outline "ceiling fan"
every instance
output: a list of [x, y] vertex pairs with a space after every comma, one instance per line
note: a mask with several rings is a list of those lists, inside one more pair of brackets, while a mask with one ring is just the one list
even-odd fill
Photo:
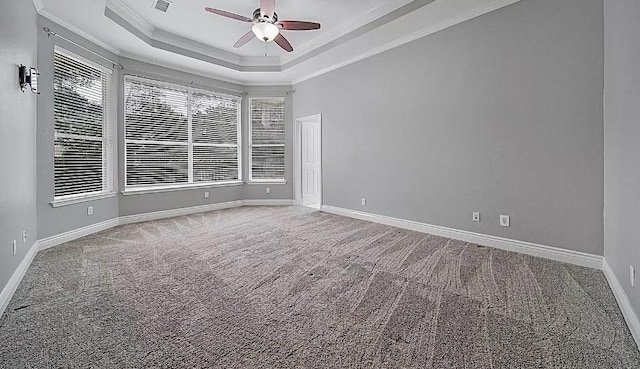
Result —
[[318, 23], [303, 21], [278, 21], [278, 17], [275, 11], [275, 0], [260, 0], [260, 7], [254, 11], [252, 18], [250, 18], [222, 10], [206, 7], [205, 10], [214, 14], [248, 23], [253, 23], [252, 30], [240, 38], [234, 45], [235, 49], [244, 45], [255, 37], [265, 42], [275, 41], [280, 47], [288, 52], [292, 52], [293, 48], [287, 39], [281, 34], [281, 30], [301, 31], [302, 30], [317, 30], [322, 26]]

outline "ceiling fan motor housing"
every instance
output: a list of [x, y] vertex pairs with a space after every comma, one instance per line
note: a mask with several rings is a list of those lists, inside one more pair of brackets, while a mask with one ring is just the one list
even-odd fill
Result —
[[259, 8], [254, 11], [253, 16], [253, 21], [256, 22], [264, 22], [273, 23], [277, 22], [278, 18], [277, 14], [274, 12], [272, 17], [271, 18], [266, 14], [262, 14], [260, 8]]
[[266, 42], [274, 41], [284, 50], [288, 52], [293, 52], [293, 48], [288, 40], [282, 35], [281, 30], [299, 31], [314, 30], [320, 29], [320, 24], [313, 22], [290, 20], [278, 22], [278, 15], [274, 12], [276, 0], [260, 0], [260, 8], [254, 10], [252, 18], [247, 17], [226, 11], [209, 7], [205, 7], [205, 11], [228, 18], [247, 23], [253, 23], [252, 29], [243, 36], [234, 44], [234, 48], [238, 48], [244, 45], [255, 37], [259, 40]]

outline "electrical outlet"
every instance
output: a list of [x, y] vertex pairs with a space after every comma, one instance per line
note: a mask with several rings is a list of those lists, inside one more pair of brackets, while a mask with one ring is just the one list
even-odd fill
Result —
[[93, 215], [93, 206], [88, 206], [87, 209], [87, 214], [88, 216]]
[[507, 215], [500, 215], [500, 226], [503, 227], [510, 227], [510, 217]]
[[361, 201], [362, 206], [366, 206], [366, 198], [362, 198]]
[[204, 194], [204, 198], [208, 199], [210, 197], [210, 193], [207, 191], [205, 191]]
[[631, 266], [630, 264], [630, 283], [633, 288], [635, 284], [635, 269], [632, 264]]
[[271, 193], [271, 190], [268, 186], [266, 189], [266, 193], [269, 194]]
[[472, 217], [473, 221], [476, 222], [480, 222], [480, 213], [478, 212], [473, 212]]
[[25, 244], [27, 243], [27, 231], [25, 230], [23, 230], [22, 235], [22, 243]]
[[12, 244], [13, 250], [13, 255], [16, 255], [17, 251], [17, 241], [15, 240], [14, 239]]

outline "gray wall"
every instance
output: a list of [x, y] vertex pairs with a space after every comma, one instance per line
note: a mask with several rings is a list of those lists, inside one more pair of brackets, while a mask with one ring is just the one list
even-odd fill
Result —
[[[243, 91], [247, 93], [243, 98], [242, 120], [243, 150], [243, 179], [248, 180], [248, 97], [285, 96], [288, 100], [286, 119], [287, 132], [286, 141], [286, 166], [285, 170], [288, 180], [287, 184], [249, 184], [238, 186], [202, 188], [148, 194], [120, 195], [119, 202], [119, 213], [123, 216], [188, 207], [219, 203], [245, 199], [292, 199], [291, 167], [292, 117], [291, 100], [287, 92], [291, 91], [291, 86], [258, 86], [248, 87], [208, 78], [121, 57], [120, 61], [124, 66], [124, 71], [120, 78], [127, 74], [186, 85], [191, 85], [198, 88], [217, 90], [234, 94], [240, 94], [236, 91]], [[120, 109], [118, 122], [118, 137], [124, 137], [124, 112]], [[124, 168], [124, 142], [120, 138], [119, 145], [119, 167]], [[124, 95], [123, 86], [123, 79], [119, 84], [119, 90], [118, 106], [123, 106]], [[118, 188], [124, 189], [124, 173], [122, 169]], [[210, 197], [205, 200], [204, 195], [205, 190], [210, 193]], [[266, 187], [271, 187], [271, 194], [266, 195]]]
[[[117, 217], [246, 199], [293, 199], [291, 178], [292, 172], [292, 103], [290, 94], [291, 86], [243, 86], [158, 66], [127, 58], [120, 58], [82, 38], [61, 26], [43, 17], [38, 17], [38, 63], [41, 67], [42, 75], [42, 94], [38, 104], [38, 222], [38, 237], [41, 239]], [[249, 184], [237, 186], [204, 188], [145, 194], [124, 195], [120, 193], [124, 188], [124, 122], [123, 101], [124, 97], [123, 80], [125, 75], [133, 75], [201, 88], [225, 91], [246, 91], [246, 95], [243, 99], [243, 154], [244, 178], [248, 179], [248, 97], [286, 96], [287, 102], [286, 124], [287, 128], [286, 170], [287, 184]], [[53, 104], [53, 51], [56, 44], [100, 64], [111, 67], [109, 63], [57, 37], [48, 38], [45, 32], [41, 31], [46, 26], [59, 34], [103, 56], [120, 63], [125, 69], [115, 68], [113, 78], [117, 79], [117, 125], [116, 129], [117, 165], [117, 182], [115, 188], [118, 192], [116, 197], [53, 208], [50, 204], [54, 196], [53, 156], [54, 148]], [[94, 215], [87, 216], [87, 206], [94, 206]], [[204, 191], [211, 193], [209, 199], [204, 198]], [[266, 194], [266, 187], [271, 187], [271, 194]]]
[[[0, 286], [4, 287], [36, 239], [36, 190], [35, 186], [36, 172], [36, 95], [28, 91], [21, 92], [18, 83], [18, 64], [37, 67], [36, 14], [32, 1], [20, 1], [0, 0], [0, 135], [3, 139], [0, 150]], [[12, 240], [18, 241], [17, 254], [13, 255]], [[22, 243], [22, 230], [27, 230], [27, 244]]]
[[[49, 38], [42, 28], [46, 26], [55, 32], [93, 51], [113, 60], [116, 56], [100, 48], [51, 21], [41, 16], [38, 19], [37, 35], [38, 41], [38, 64], [41, 74], [39, 87], [42, 93], [38, 100], [37, 160], [37, 200], [38, 238], [42, 239], [68, 231], [73, 230], [118, 217], [118, 201], [116, 197], [53, 208], [50, 203], [54, 200], [54, 135], [53, 66], [54, 48], [56, 44], [97, 63], [112, 67], [109, 63], [57, 37]], [[87, 206], [94, 206], [94, 213], [91, 217], [87, 215]], [[113, 78], [117, 78], [119, 70], [115, 69]]]
[[[640, 2], [633, 0], [605, 0], [605, 170], [605, 213], [604, 217], [605, 231], [605, 258], [623, 287], [637, 314], [640, 310], [640, 287], [632, 288], [629, 279], [629, 265], [634, 265], [636, 269], [640, 268], [640, 165], [640, 71], [638, 67], [640, 63]], [[640, 279], [636, 278], [636, 283], [640, 283]]]
[[[202, 189], [193, 189], [149, 194], [119, 195], [120, 216], [124, 216], [159, 211], [231, 201], [242, 199], [242, 186], [234, 186], [230, 187], [223, 187]], [[119, 82], [119, 88], [118, 107], [124, 106], [124, 96], [123, 83], [124, 75], [132, 75], [180, 84], [192, 85], [199, 88], [210, 89], [223, 89], [242, 90], [241, 86], [198, 76], [130, 59], [123, 58], [119, 61], [124, 65], [124, 71]], [[120, 108], [118, 122], [119, 152], [119, 166], [121, 170], [121, 175], [119, 181], [119, 189], [124, 191], [124, 111]], [[210, 198], [204, 199], [204, 191], [210, 192]]]
[[[603, 0], [524, 0], [514, 4], [308, 81], [295, 85], [294, 118], [323, 113], [323, 200], [324, 204], [601, 255], [603, 251]], [[511, 215], [511, 228], [501, 228], [498, 223], [499, 214]], [[471, 213], [481, 211], [481, 223], [472, 223]], [[362, 196], [367, 198], [367, 206], [360, 205]]]

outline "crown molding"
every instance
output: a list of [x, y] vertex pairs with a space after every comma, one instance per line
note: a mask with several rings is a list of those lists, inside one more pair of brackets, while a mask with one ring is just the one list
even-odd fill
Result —
[[141, 40], [152, 47], [188, 57], [241, 72], [281, 72], [281, 63], [279, 57], [257, 58], [250, 57], [246, 59], [239, 55], [208, 45], [155, 28], [144, 21], [118, 0], [110, 0], [106, 3], [104, 15], [109, 19]]
[[38, 13], [44, 9], [44, 5], [43, 0], [33, 0], [33, 4], [35, 9]]
[[[299, 47], [297, 52], [280, 57], [272, 57], [265, 62], [265, 58], [244, 57], [154, 28], [119, 0], [107, 0], [104, 15], [152, 47], [241, 72], [281, 72], [305, 62], [314, 56], [313, 52], [323, 53], [351, 41], [359, 36], [366, 25], [372, 25], [374, 29], [394, 21], [410, 12], [431, 4], [434, 0], [395, 0], [382, 4], [359, 17], [347, 26], [338, 27]], [[298, 83], [321, 75], [375, 55], [468, 20], [516, 2], [520, 0], [497, 0], [435, 24], [429, 24], [420, 30], [369, 50], [361, 54], [298, 78], [293, 78], [292, 83]]]
[[[266, 64], [264, 58], [244, 57], [213, 46], [193, 41], [156, 28], [141, 17], [120, 0], [106, 0], [105, 7], [105, 16], [129, 31], [151, 46], [169, 51], [170, 47], [179, 47], [185, 50], [210, 56], [233, 64], [232, 69], [240, 70], [244, 67], [252, 67], [256, 71], [262, 71], [263, 67], [282, 66], [328, 43], [346, 35], [399, 8], [413, 2], [420, 2], [424, 0], [390, 0], [366, 12], [352, 20], [325, 33], [316, 38], [297, 47], [293, 53], [279, 57], [273, 56], [268, 58]], [[135, 29], [136, 32], [132, 32], [131, 28]], [[189, 44], [185, 49], [184, 44]]]
[[[417, 9], [433, 2], [435, 0], [391, 0], [384, 3], [356, 18], [298, 47], [293, 53], [279, 57], [273, 56], [268, 58], [244, 57], [213, 46], [204, 44], [155, 28], [119, 0], [107, 0], [105, 4], [105, 16], [147, 44], [155, 48], [184, 55], [195, 59], [218, 65], [241, 72], [280, 72], [292, 66], [292, 62], [306, 55], [323, 46], [332, 46], [321, 51], [324, 52], [338, 46], [344, 42], [338, 42], [333, 45], [329, 44], [349, 35], [360, 30], [367, 25], [380, 19], [394, 11], [411, 4], [416, 4]], [[405, 14], [398, 14], [397, 16], [386, 19], [380, 24], [375, 28], [392, 21]]]
[[91, 35], [85, 32], [73, 25], [63, 20], [51, 13], [46, 9], [43, 8], [37, 13], [41, 16], [63, 27], [77, 35], [106, 50], [116, 55], [120, 55], [120, 51], [105, 43]]
[[[209, 55], [229, 62], [244, 66], [245, 64], [242, 56], [224, 50], [209, 46], [205, 44], [156, 28], [154, 29], [151, 37], [152, 43], [162, 43], [169, 46], [178, 47], [191, 51], [205, 55]], [[279, 58], [271, 57], [266, 65], [279, 65]]]
[[[303, 70], [282, 75], [278, 84], [296, 84], [330, 72], [471, 19], [517, 2], [521, 0], [496, 0], [465, 12], [448, 18], [435, 24], [425, 24], [424, 28], [368, 50], [345, 60], [345, 57], [336, 58], [313, 69], [309, 63], [315, 56], [352, 42], [361, 35], [363, 26], [372, 25], [373, 30], [409, 14], [401, 9], [423, 9], [434, 1], [424, 0], [394, 0], [377, 7], [359, 17], [356, 23], [350, 23], [351, 27], [339, 27], [299, 47], [293, 55], [266, 58], [260, 57], [242, 56], [190, 40], [155, 28], [139, 16], [119, 0], [106, 0], [105, 16], [152, 47], [189, 58], [243, 73], [252, 72], [262, 73], [267, 72], [283, 72], [293, 67], [306, 65]], [[91, 42], [117, 55], [164, 67], [182, 70], [231, 83], [249, 86], [274, 85], [275, 81], [251, 81], [250, 73], [246, 74], [247, 78], [226, 78], [214, 72], [204, 72], [196, 68], [177, 67], [173, 62], [163, 62], [150, 57], [144, 57], [137, 53], [122, 52], [59, 18], [42, 7], [43, 0], [32, 0], [40, 15], [64, 27]]]
[[154, 31], [154, 27], [131, 9], [125, 4], [119, 0], [106, 0], [105, 5], [105, 9], [109, 9], [113, 11], [132, 25], [138, 30], [143, 33], [148, 37], [152, 37]]
[[314, 78], [357, 62], [384, 52], [437, 32], [498, 9], [520, 1], [521, 0], [497, 0], [491, 3], [450, 18], [436, 24], [432, 25], [383, 45], [374, 48], [369, 51], [342, 62], [307, 75], [293, 80], [291, 84], [297, 84]]
[[280, 57], [283, 65], [287, 64], [304, 55], [328, 43], [346, 35], [395, 10], [415, 1], [416, 0], [390, 0], [344, 23], [297, 47], [294, 53], [285, 55]]
[[[137, 54], [126, 52], [121, 52], [120, 57], [137, 61], [161, 67], [180, 71], [192, 74], [210, 78], [215, 79], [220, 81], [234, 84], [239, 85], [246, 85], [245, 81], [224, 77], [218, 74], [212, 73], [208, 73], [192, 68], [187, 67], [179, 66], [173, 63], [168, 62], [164, 62], [156, 59]], [[125, 73], [127, 68], [125, 64]]]
[[[156, 59], [150, 58], [136, 54], [125, 52], [121, 52], [120, 57], [137, 61], [161, 67], [209, 78], [217, 81], [229, 83], [245, 87], [264, 86], [273, 86], [284, 85], [289, 86], [292, 84], [290, 80], [272, 81], [257, 81], [243, 80], [225, 77], [214, 72], [204, 72], [198, 69], [181, 66], [168, 62], [163, 62]], [[125, 65], [125, 75], [127, 68]]]

